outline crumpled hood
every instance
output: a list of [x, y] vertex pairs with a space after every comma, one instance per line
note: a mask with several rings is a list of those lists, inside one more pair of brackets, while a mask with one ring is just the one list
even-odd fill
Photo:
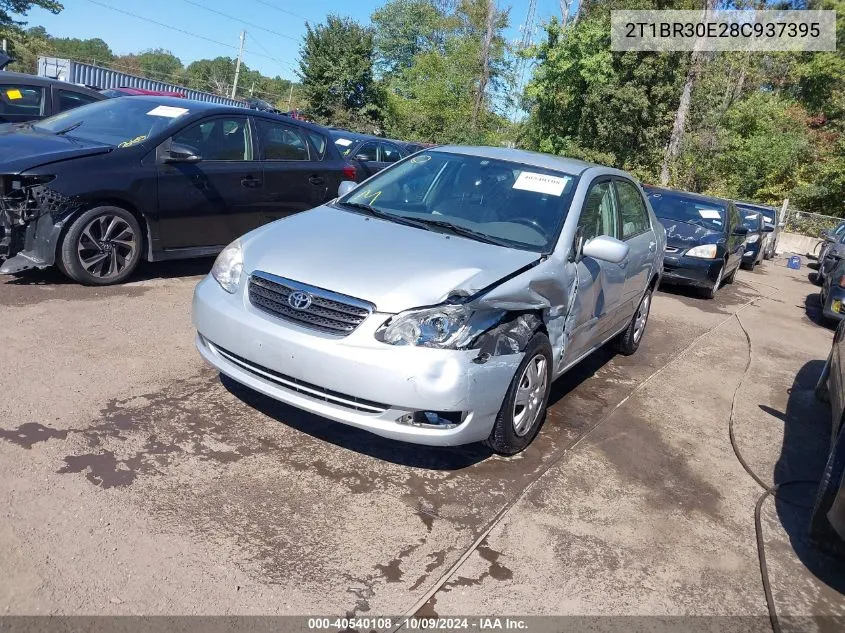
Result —
[[701, 226], [667, 218], [657, 218], [664, 226], [666, 233], [666, 245], [673, 248], [686, 249], [699, 245], [706, 244], [713, 244], [717, 243], [724, 238], [724, 234], [719, 231], [715, 231]]
[[541, 257], [537, 253], [486, 244], [461, 237], [398, 224], [325, 206], [280, 220], [250, 233], [242, 239], [244, 246], [244, 269], [246, 273], [258, 270], [372, 302], [380, 312], [395, 313], [412, 308], [440, 303], [455, 292], [474, 293]]
[[40, 132], [27, 125], [15, 124], [2, 124], [0, 128], [0, 173], [9, 174], [16, 174], [41, 165], [64, 160], [109, 152], [113, 149], [111, 146], [85, 141], [67, 136], [59, 136], [49, 133]]

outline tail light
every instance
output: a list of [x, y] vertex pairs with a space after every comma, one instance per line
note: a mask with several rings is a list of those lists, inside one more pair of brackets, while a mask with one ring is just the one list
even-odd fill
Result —
[[351, 165], [347, 165], [343, 167], [343, 172], [344, 180], [355, 181], [357, 182], [357, 172], [355, 167]]
[[845, 275], [844, 275], [840, 277], [838, 281], [838, 286], [841, 288], [845, 288]]

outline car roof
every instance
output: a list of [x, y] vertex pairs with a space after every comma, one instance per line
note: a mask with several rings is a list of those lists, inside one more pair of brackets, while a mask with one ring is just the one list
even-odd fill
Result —
[[702, 194], [684, 191], [644, 184], [642, 188], [648, 192], [667, 193], [677, 195], [705, 202], [727, 204], [732, 201], [714, 196], [709, 196]]
[[622, 171], [575, 159], [537, 152], [500, 147], [482, 146], [466, 146], [447, 145], [429, 149], [433, 151], [439, 151], [521, 163], [540, 168], [564, 172], [575, 175], [579, 175], [589, 169], [596, 168], [601, 168], [609, 173], [626, 174]]
[[316, 124], [296, 119], [286, 115], [257, 110], [245, 106], [234, 106], [200, 101], [178, 97], [172, 97], [152, 95], [130, 96], [120, 97], [116, 99], [130, 99], [134, 102], [145, 101], [153, 105], [163, 105], [188, 109], [191, 114], [201, 113], [206, 114], [236, 114], [271, 119], [290, 124], [294, 121], [294, 125], [326, 135], [330, 130]]
[[777, 212], [777, 209], [775, 207], [753, 203], [738, 201], [734, 202], [738, 206], [750, 208], [757, 210], [764, 210]]
[[95, 95], [105, 99], [98, 91], [87, 87], [59, 80], [24, 73], [20, 73], [8, 71], [0, 71], [0, 82], [10, 81], [19, 82], [27, 85], [44, 87], [53, 86], [58, 86], [65, 89], [91, 95]]

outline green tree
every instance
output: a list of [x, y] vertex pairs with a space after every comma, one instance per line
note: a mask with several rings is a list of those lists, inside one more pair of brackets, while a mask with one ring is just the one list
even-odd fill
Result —
[[442, 50], [444, 43], [444, 32], [447, 22], [445, 16], [432, 0], [391, 0], [374, 12], [371, 18], [374, 29], [374, 44], [376, 51], [376, 68], [380, 75], [390, 75], [411, 67], [415, 55], [434, 50]]
[[183, 66], [181, 60], [169, 51], [164, 49], [159, 48], [145, 51], [137, 55], [137, 61], [143, 76], [159, 81], [172, 82], [178, 82], [182, 80], [183, 72]]
[[24, 16], [34, 7], [41, 8], [57, 15], [63, 9], [63, 5], [55, 0], [0, 0], [0, 27], [21, 26], [26, 23], [16, 19], [16, 16]]
[[312, 25], [306, 24], [307, 32], [302, 43], [299, 73], [303, 93], [309, 105], [309, 113], [320, 122], [374, 131], [380, 129], [384, 101], [383, 92], [373, 76], [374, 48], [372, 29], [365, 27], [350, 19], [329, 14], [325, 24]]
[[114, 55], [108, 44], [100, 38], [85, 39], [73, 38], [60, 38], [50, 37], [49, 42], [51, 51], [54, 56], [90, 63], [106, 64], [114, 60]]

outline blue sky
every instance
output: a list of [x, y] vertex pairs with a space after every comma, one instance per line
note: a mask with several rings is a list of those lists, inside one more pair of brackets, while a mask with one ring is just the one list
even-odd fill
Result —
[[[107, 42], [117, 55], [153, 48], [165, 48], [177, 55], [185, 65], [197, 59], [236, 55], [240, 30], [247, 30], [244, 60], [248, 66], [265, 74], [293, 78], [305, 21], [322, 22], [329, 13], [339, 13], [367, 24], [374, 9], [384, 4], [384, 0], [192, 0], [62, 0], [66, 8], [58, 15], [34, 8], [25, 19], [29, 26], [43, 25], [53, 36], [87, 38], [99, 37]], [[497, 0], [500, 8], [511, 7], [511, 27], [508, 33], [509, 39], [516, 40], [527, 11], [528, 0]], [[538, 0], [537, 9], [538, 22], [560, 12], [558, 0]], [[156, 24], [100, 6], [108, 5], [160, 23]], [[203, 40], [161, 25], [165, 25], [208, 38]], [[212, 11], [239, 18], [234, 20]]]

